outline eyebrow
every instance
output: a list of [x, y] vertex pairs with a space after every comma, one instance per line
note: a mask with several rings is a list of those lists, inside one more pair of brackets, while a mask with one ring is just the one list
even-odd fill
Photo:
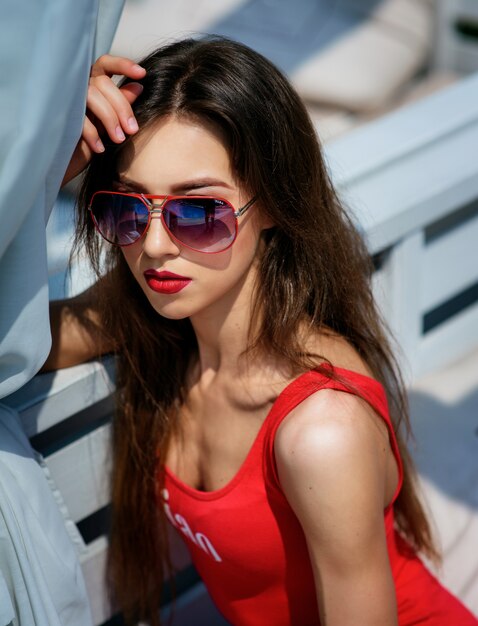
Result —
[[[209, 187], [222, 187], [231, 190], [235, 188], [224, 181], [208, 177], [200, 178], [183, 181], [175, 184], [170, 187], [173, 194]], [[126, 177], [119, 176], [115, 184], [120, 184], [136, 192], [140, 192], [144, 193], [146, 190], [145, 186], [136, 181], [134, 181]]]

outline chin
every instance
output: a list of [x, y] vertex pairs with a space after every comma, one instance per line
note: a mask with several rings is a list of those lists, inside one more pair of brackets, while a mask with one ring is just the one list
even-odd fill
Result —
[[183, 307], [173, 306], [175, 304], [159, 305], [150, 301], [151, 306], [155, 310], [158, 315], [167, 319], [174, 320], [181, 320], [190, 317], [191, 313]]
[[188, 318], [196, 312], [197, 307], [193, 307], [190, 303], [180, 302], [179, 299], [166, 302], [159, 302], [154, 298], [148, 297], [148, 301], [157, 314], [167, 319], [174, 320], [180, 320]]
[[184, 314], [171, 312], [162, 310], [157, 310], [156, 308], [156, 312], [162, 317], [171, 320], [181, 320], [189, 318], [191, 316], [188, 314]]

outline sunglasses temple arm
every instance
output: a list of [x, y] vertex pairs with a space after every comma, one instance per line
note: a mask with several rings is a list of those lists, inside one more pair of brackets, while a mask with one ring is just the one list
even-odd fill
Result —
[[234, 213], [234, 214], [236, 218], [241, 216], [256, 202], [257, 198], [257, 196], [251, 199], [248, 203]]

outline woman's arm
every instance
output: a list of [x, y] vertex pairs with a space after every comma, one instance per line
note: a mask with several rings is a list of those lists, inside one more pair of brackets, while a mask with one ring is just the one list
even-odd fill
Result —
[[59, 369], [75, 365], [114, 351], [114, 344], [106, 337], [102, 328], [99, 314], [96, 306], [97, 298], [97, 290], [101, 288], [101, 279], [87, 290], [74, 298], [50, 302], [50, 320], [52, 339], [52, 347], [49, 355], [41, 371]]
[[322, 626], [398, 626], [395, 592], [387, 550], [383, 511], [388, 496], [387, 469], [390, 451], [387, 432], [383, 428], [383, 422], [364, 401], [352, 395], [332, 390], [323, 390], [308, 398], [286, 418], [278, 430], [275, 443], [275, 452], [279, 476], [285, 495], [302, 525], [306, 537], [313, 569], [320, 617]]

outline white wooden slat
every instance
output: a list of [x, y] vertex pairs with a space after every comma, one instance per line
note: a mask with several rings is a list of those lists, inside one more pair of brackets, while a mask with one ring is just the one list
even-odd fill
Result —
[[91, 405], [109, 396], [114, 389], [114, 361], [111, 357], [101, 361], [91, 362], [73, 367], [38, 375], [27, 384], [15, 393], [3, 399], [4, 403], [18, 411], [26, 434], [30, 437], [45, 430]]
[[412, 380], [415, 370], [416, 351], [420, 339], [422, 322], [420, 307], [420, 268], [423, 252], [423, 232], [419, 230], [406, 237], [393, 248], [385, 261], [382, 270], [384, 274], [381, 279], [384, 292], [383, 308], [386, 319], [395, 340], [397, 356], [401, 363], [406, 383]]
[[444, 302], [478, 281], [478, 216], [455, 228], [449, 233], [442, 236], [426, 246], [423, 263], [422, 294], [421, 292], [422, 310], [427, 311]]
[[476, 349], [478, 341], [478, 303], [462, 311], [428, 333], [424, 337], [419, 343], [416, 361], [416, 373], [421, 376], [441, 368]]
[[108, 456], [110, 425], [104, 425], [80, 439], [56, 452], [45, 459], [51, 473], [52, 477], [62, 494], [72, 519], [76, 522], [93, 513], [107, 504], [109, 500], [108, 485], [108, 478], [109, 470], [107, 462]]

